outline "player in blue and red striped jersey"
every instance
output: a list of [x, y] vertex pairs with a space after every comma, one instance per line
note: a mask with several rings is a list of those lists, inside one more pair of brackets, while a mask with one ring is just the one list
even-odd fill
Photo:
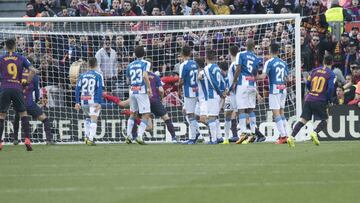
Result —
[[15, 39], [8, 39], [5, 43], [6, 48], [7, 52], [5, 55], [0, 57], [0, 74], [1, 78], [0, 95], [0, 151], [2, 148], [2, 135], [4, 130], [4, 126], [6, 114], [12, 102], [15, 111], [20, 113], [22, 123], [22, 127], [25, 137], [25, 144], [27, 151], [32, 151], [32, 148], [30, 138], [30, 127], [25, 106], [24, 98], [23, 93], [23, 85], [26, 85], [26, 82], [22, 84], [22, 74], [25, 69], [29, 69], [29, 81], [31, 81], [36, 71], [31, 64], [25, 57], [20, 54], [15, 52], [16, 44]]
[[312, 71], [308, 79], [307, 84], [307, 88], [309, 89], [309, 93], [305, 96], [305, 100], [301, 117], [300, 121], [296, 123], [291, 136], [290, 135], [287, 141], [290, 147], [294, 147], [295, 146], [293, 138], [297, 135], [301, 128], [314, 116], [314, 120], [321, 120], [320, 122], [313, 132], [310, 133], [310, 137], [315, 145], [319, 145], [320, 143], [318, 139], [317, 134], [323, 130], [327, 127], [328, 112], [327, 111], [328, 104], [331, 100], [333, 91], [334, 91], [335, 75], [331, 68], [333, 61], [333, 57], [330, 55], [325, 55], [323, 62], [323, 66], [317, 68]]
[[96, 58], [90, 58], [88, 64], [90, 70], [80, 75], [79, 79], [78, 79], [75, 91], [75, 101], [76, 99], [75, 109], [79, 111], [82, 106], [83, 111], [91, 118], [85, 120], [85, 140], [86, 144], [91, 146], [95, 145], [94, 138], [96, 134], [97, 126], [97, 120], [100, 113], [101, 105], [102, 102], [104, 82], [102, 74], [97, 70], [97, 62]]
[[[27, 82], [30, 84], [28, 86], [24, 88], [24, 96], [26, 109], [28, 114], [32, 116], [33, 118], [38, 120], [42, 122], [44, 126], [44, 130], [46, 135], [46, 143], [50, 145], [51, 145], [55, 144], [51, 130], [49, 119], [47, 117], [43, 112], [43, 111], [39, 105], [36, 103], [40, 101], [39, 80], [39, 76], [35, 74], [32, 80], [33, 81], [28, 81], [29, 74], [29, 70], [24, 70], [23, 75], [23, 79], [21, 79], [25, 82]], [[16, 114], [15, 117], [13, 124], [14, 131], [13, 136], [14, 141], [14, 145], [18, 145], [18, 138], [17, 140], [19, 129], [19, 123], [20, 119], [19, 114]], [[35, 94], [35, 99], [34, 101], [33, 94], [34, 92]]]

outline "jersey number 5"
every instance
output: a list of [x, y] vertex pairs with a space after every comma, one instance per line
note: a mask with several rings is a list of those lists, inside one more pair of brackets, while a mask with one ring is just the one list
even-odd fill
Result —
[[17, 77], [18, 72], [17, 67], [15, 63], [9, 63], [7, 66], [7, 70], [9, 75], [12, 75], [12, 79], [16, 79]]

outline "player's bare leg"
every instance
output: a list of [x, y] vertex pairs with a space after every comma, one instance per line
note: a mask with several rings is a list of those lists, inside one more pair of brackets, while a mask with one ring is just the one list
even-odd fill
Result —
[[19, 113], [21, 118], [21, 124], [22, 128], [25, 138], [25, 144], [24, 142], [27, 151], [31, 151], [33, 150], [31, 145], [30, 136], [30, 126], [28, 116], [26, 111]]

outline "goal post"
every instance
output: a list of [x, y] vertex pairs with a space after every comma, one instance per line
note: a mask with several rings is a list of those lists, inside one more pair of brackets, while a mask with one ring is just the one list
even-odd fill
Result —
[[[146, 57], [152, 61], [152, 69], [164, 80], [165, 96], [163, 101], [173, 122], [179, 140], [186, 140], [188, 136], [188, 128], [182, 110], [182, 102], [177, 93], [177, 82], [166, 82], [166, 78], [174, 79], [178, 73], [180, 48], [187, 43], [193, 50], [193, 57], [205, 58], [205, 48], [210, 47], [216, 51], [218, 62], [225, 62], [230, 64], [228, 50], [230, 46], [235, 45], [239, 47], [241, 52], [245, 48], [244, 44], [247, 38], [254, 38], [256, 45], [256, 54], [262, 59], [263, 63], [269, 58], [269, 45], [271, 41], [277, 41], [281, 46], [281, 57], [289, 64], [291, 80], [288, 84], [289, 91], [286, 106], [286, 114], [290, 124], [300, 116], [302, 103], [301, 88], [300, 14], [268, 14], [266, 15], [215, 15], [193, 16], [150, 16], [120, 17], [63, 17], [41, 18], [0, 18], [0, 43], [8, 38], [16, 38], [18, 51], [30, 58], [34, 65], [39, 70], [41, 95], [48, 98], [48, 104], [43, 108], [53, 125], [52, 133], [59, 143], [77, 143], [83, 141], [84, 121], [84, 114], [74, 110], [74, 83], [78, 74], [83, 71], [89, 57], [96, 57], [100, 60], [100, 68], [104, 75], [106, 91], [125, 100], [128, 96], [128, 86], [126, 82], [124, 71], [126, 67], [134, 58], [133, 52], [136, 45], [143, 45], [146, 49]], [[103, 143], [123, 142], [127, 117], [123, 113], [124, 109], [108, 101], [104, 101], [99, 121], [96, 140]], [[259, 129], [272, 139], [276, 139], [277, 135], [272, 120], [272, 115], [268, 108], [268, 95], [267, 80], [258, 82], [259, 91], [266, 100], [256, 106]], [[170, 141], [170, 136], [160, 118], [154, 118], [154, 127], [152, 131], [145, 133], [145, 141], [154, 142], [163, 142]], [[40, 121], [32, 120], [32, 138], [33, 142], [43, 143], [45, 138]], [[10, 136], [13, 131], [13, 110], [8, 115], [3, 137], [5, 142], [11, 142]], [[208, 139], [206, 131], [202, 130], [204, 139]], [[101, 49], [105, 50], [101, 56]], [[1, 54], [5, 53], [2, 48]]]

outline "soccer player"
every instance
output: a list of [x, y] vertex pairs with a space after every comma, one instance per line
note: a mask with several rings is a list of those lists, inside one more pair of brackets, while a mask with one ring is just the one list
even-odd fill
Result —
[[20, 114], [22, 125], [22, 129], [24, 133], [25, 137], [25, 144], [27, 151], [33, 151], [31, 144], [30, 137], [30, 127], [25, 106], [23, 91], [23, 85], [27, 86], [26, 85], [26, 81], [22, 82], [22, 74], [24, 69], [29, 69], [28, 81], [31, 81], [36, 71], [28, 60], [23, 56], [15, 52], [16, 44], [15, 39], [6, 39], [5, 44], [7, 53], [5, 55], [0, 57], [0, 74], [1, 78], [0, 95], [0, 150], [2, 150], [2, 136], [4, 129], [4, 125], [7, 112], [11, 103], [13, 103], [14, 110]]
[[135, 49], [135, 55], [137, 59], [128, 65], [126, 72], [127, 79], [130, 84], [130, 109], [132, 113], [128, 120], [127, 127], [127, 135], [125, 139], [126, 143], [130, 144], [133, 138], [132, 131], [137, 114], [138, 113], [142, 115], [141, 123], [138, 129], [136, 141], [139, 144], [145, 144], [143, 140], [143, 135], [148, 125], [151, 126], [150, 120], [151, 116], [150, 102], [149, 97], [152, 97], [152, 91], [148, 75], [151, 65], [151, 63], [143, 59], [145, 52], [144, 47], [138, 45]]
[[81, 107], [88, 117], [85, 121], [85, 143], [90, 146], [94, 146], [95, 144], [94, 138], [96, 134], [97, 126], [97, 120], [100, 113], [102, 100], [102, 94], [104, 86], [104, 82], [102, 74], [97, 70], [97, 62], [96, 58], [90, 58], [88, 62], [89, 70], [84, 73], [80, 75], [79, 79], [78, 79], [75, 91], [75, 99], [76, 103], [74, 108], [79, 111]]
[[288, 134], [286, 128], [287, 130], [287, 121], [284, 112], [285, 105], [287, 93], [286, 87], [286, 83], [288, 74], [288, 66], [283, 60], [279, 58], [280, 46], [276, 43], [272, 43], [270, 46], [270, 52], [272, 56], [265, 64], [263, 70], [262, 74], [257, 78], [264, 79], [267, 75], [269, 79], [269, 109], [271, 109], [273, 113], [273, 117], [276, 123], [277, 128], [280, 134], [277, 144], [283, 144], [287, 143], [287, 138]]
[[220, 133], [220, 123], [218, 118], [220, 112], [221, 98], [225, 98], [227, 92], [226, 87], [225, 81], [221, 73], [219, 66], [215, 63], [216, 59], [216, 54], [214, 50], [206, 50], [206, 62], [207, 66], [205, 66], [204, 70], [204, 74], [207, 79], [206, 87], [207, 91], [207, 98], [206, 102], [207, 108], [207, 120], [211, 136], [210, 137], [210, 142], [207, 144], [217, 144], [219, 139], [223, 138]]
[[[46, 137], [46, 144], [50, 145], [54, 145], [55, 143], [53, 139], [53, 136], [51, 132], [50, 122], [49, 120], [43, 111], [37, 103], [38, 102], [40, 97], [39, 84], [39, 76], [35, 74], [31, 82], [28, 80], [29, 74], [29, 70], [25, 69], [23, 73], [23, 77], [22, 81], [29, 83], [27, 87], [24, 88], [24, 96], [27, 113], [33, 117], [33, 118], [38, 120], [42, 122], [43, 124]], [[14, 141], [14, 145], [18, 145], [18, 140], [19, 124], [20, 118], [19, 114], [16, 114], [15, 117], [13, 124], [14, 131], [13, 136]], [[33, 93], [35, 93], [35, 100], [34, 102]]]
[[180, 65], [179, 72], [180, 76], [179, 89], [179, 96], [181, 97], [183, 92], [184, 98], [184, 109], [186, 110], [186, 114], [189, 120], [190, 129], [190, 133], [189, 137], [188, 144], [195, 144], [196, 136], [196, 130], [198, 127], [198, 123], [196, 119], [195, 114], [196, 105], [198, 94], [198, 86], [197, 82], [198, 74], [198, 66], [195, 61], [190, 59], [191, 55], [191, 48], [188, 46], [183, 46], [181, 52], [181, 56], [183, 61]]
[[[234, 78], [232, 85], [232, 91], [236, 92], [236, 105], [238, 109], [239, 117], [239, 122], [238, 126], [240, 129], [240, 139], [235, 143], [240, 144], [246, 144], [253, 139], [256, 129], [256, 116], [254, 111], [253, 111], [256, 105], [256, 98], [257, 94], [256, 83], [255, 78], [257, 74], [258, 68], [260, 62], [259, 58], [255, 55], [254, 50], [255, 43], [253, 39], [248, 39], [246, 42], [247, 50], [237, 54], [235, 63], [236, 67]], [[252, 136], [247, 139], [246, 132], [246, 120], [249, 115], [250, 121], [250, 127]]]
[[318, 139], [317, 134], [327, 127], [327, 121], [328, 117], [327, 106], [331, 99], [334, 89], [335, 75], [331, 68], [333, 61], [333, 57], [330, 55], [325, 55], [323, 62], [323, 66], [317, 68], [312, 71], [309, 77], [306, 85], [310, 92], [305, 96], [305, 100], [301, 117], [299, 122], [297, 122], [294, 128], [291, 136], [289, 136], [287, 142], [290, 147], [295, 147], [294, 139], [302, 127], [310, 120], [311, 120], [313, 115], [315, 120], [321, 120], [317, 127], [310, 134], [311, 139], [315, 145], [319, 145], [320, 143]]
[[229, 92], [225, 99], [224, 109], [225, 113], [225, 123], [224, 127], [225, 133], [223, 144], [229, 144], [229, 136], [230, 128], [234, 137], [237, 137], [236, 121], [237, 113], [236, 98], [236, 94], [232, 91], [231, 86], [233, 82], [236, 68], [235, 62], [236, 60], [236, 56], [238, 52], [238, 47], [236, 46], [231, 46], [229, 50], [230, 55], [231, 59], [231, 64], [227, 72], [227, 87], [229, 91]]

